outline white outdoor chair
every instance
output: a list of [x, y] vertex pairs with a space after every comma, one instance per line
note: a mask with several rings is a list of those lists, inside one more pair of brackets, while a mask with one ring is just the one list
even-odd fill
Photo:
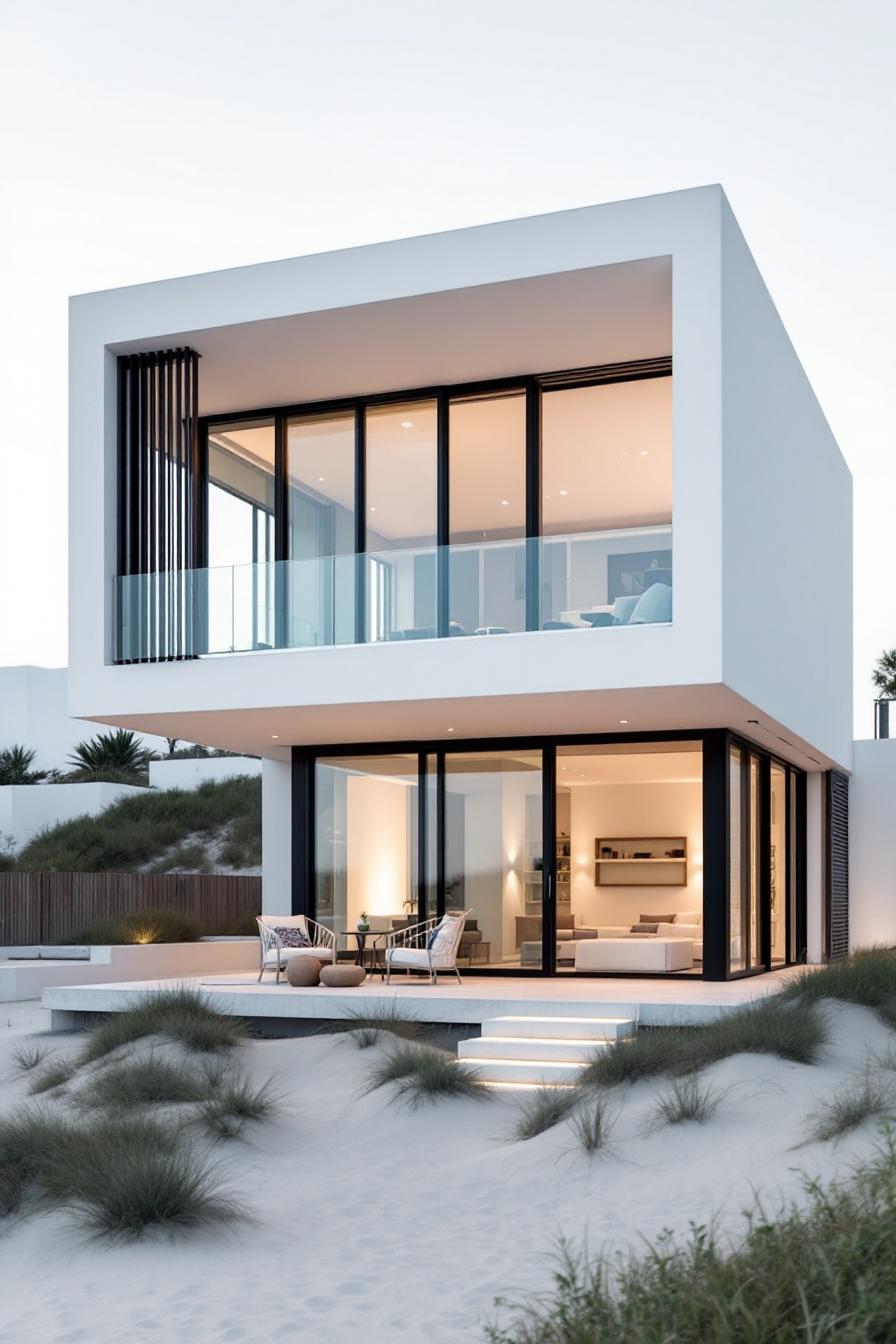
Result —
[[[276, 969], [276, 982], [279, 983], [281, 969], [295, 956], [313, 956], [316, 960], [336, 962], [336, 934], [318, 923], [303, 915], [262, 915], [257, 917], [260, 941], [260, 969], [258, 979], [260, 983], [265, 970]], [[298, 928], [305, 934], [311, 945], [306, 947], [287, 947], [276, 932], [276, 928]]]
[[385, 948], [386, 983], [390, 983], [391, 970], [404, 968], [409, 974], [413, 970], [428, 974], [432, 984], [436, 984], [439, 971], [453, 971], [457, 977], [458, 983], [462, 983], [457, 966], [457, 955], [466, 921], [472, 910], [447, 912], [441, 919], [433, 918], [388, 935]]

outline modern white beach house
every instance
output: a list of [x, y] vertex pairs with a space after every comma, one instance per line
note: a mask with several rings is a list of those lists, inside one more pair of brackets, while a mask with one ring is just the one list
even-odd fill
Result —
[[264, 910], [307, 915], [341, 936], [365, 912], [375, 930], [460, 907], [472, 911], [461, 963], [474, 976], [552, 977], [669, 976], [724, 981], [845, 952], [848, 938], [847, 785], [852, 762], [852, 480], [724, 195], [716, 186], [81, 296], [71, 302], [70, 710], [76, 716], [264, 757]]

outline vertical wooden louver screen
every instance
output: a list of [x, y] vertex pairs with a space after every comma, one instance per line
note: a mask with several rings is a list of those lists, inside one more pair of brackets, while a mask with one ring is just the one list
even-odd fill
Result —
[[833, 959], [847, 956], [849, 947], [849, 777], [838, 771], [830, 771], [827, 776], [826, 893], [826, 954]]
[[119, 357], [118, 364], [118, 662], [157, 661], [194, 657], [201, 649], [202, 622], [198, 569], [203, 564], [202, 519], [204, 501], [198, 430], [198, 354], [188, 348]]

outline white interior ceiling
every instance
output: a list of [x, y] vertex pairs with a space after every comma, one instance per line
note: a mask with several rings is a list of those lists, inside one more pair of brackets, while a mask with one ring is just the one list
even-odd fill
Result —
[[672, 348], [672, 260], [667, 256], [375, 303], [243, 324], [156, 334], [140, 340], [112, 345], [114, 354], [146, 351], [173, 345], [190, 345], [200, 353], [200, 411], [204, 415], [362, 394], [432, 386], [670, 355]]
[[618, 747], [608, 750], [598, 747], [557, 750], [557, 783], [562, 787], [632, 784], [663, 784], [700, 782], [702, 778], [702, 753], [699, 746], [684, 750], [669, 750], [666, 745], [647, 744], [650, 750], [624, 751]]

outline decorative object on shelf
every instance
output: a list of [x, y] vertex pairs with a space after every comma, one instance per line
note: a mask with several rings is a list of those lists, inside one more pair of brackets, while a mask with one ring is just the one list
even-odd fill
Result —
[[595, 885], [621, 886], [652, 886], [683, 887], [688, 885], [687, 837], [640, 837], [599, 838], [595, 840], [595, 854], [594, 877]]
[[360, 932], [368, 932], [370, 927], [368, 917], [366, 912], [362, 911], [359, 916], [357, 923], [357, 930]]

